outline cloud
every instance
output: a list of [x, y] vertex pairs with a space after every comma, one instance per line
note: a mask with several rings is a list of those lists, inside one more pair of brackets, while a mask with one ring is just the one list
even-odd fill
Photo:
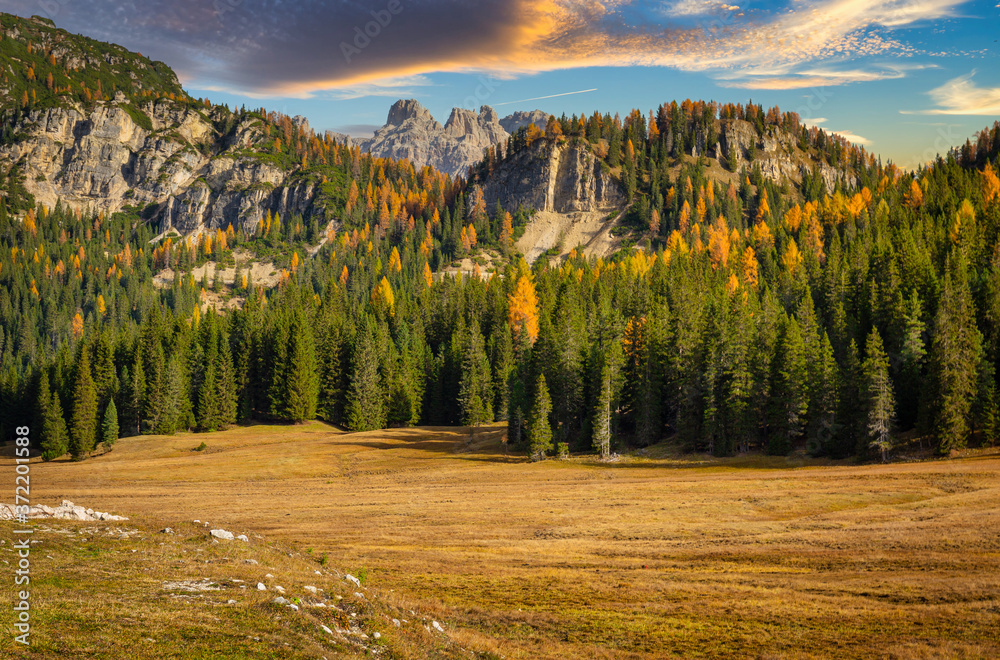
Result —
[[928, 92], [938, 107], [933, 109], [921, 111], [899, 111], [903, 114], [964, 115], [1000, 115], [1000, 87], [988, 88], [979, 87], [972, 81], [976, 71], [974, 70], [967, 74], [950, 80], [943, 85]]
[[325, 93], [333, 100], [344, 100], [375, 96], [396, 98], [417, 96], [414, 89], [434, 85], [428, 76], [420, 75], [414, 75], [397, 78], [388, 78], [366, 83], [362, 83], [349, 87], [333, 89]]
[[371, 137], [378, 129], [382, 128], [382, 125], [368, 124], [349, 124], [334, 127], [332, 132], [342, 133], [354, 137]]
[[736, 5], [731, 5], [719, 0], [676, 0], [661, 10], [665, 15], [674, 17], [691, 16], [698, 16], [720, 11], [737, 11], [741, 8]]
[[788, 75], [759, 75], [755, 73], [738, 72], [729, 74], [723, 74], [718, 82], [719, 86], [746, 89], [782, 90], [832, 86], [862, 82], [871, 82], [903, 78], [909, 71], [928, 67], [921, 65], [896, 65], [888, 67], [868, 70], [860, 69], [845, 70], [823, 69], [807, 69]]
[[871, 145], [872, 141], [869, 139], [855, 134], [849, 130], [839, 130], [835, 131], [828, 131], [843, 138], [850, 142], [865, 146]]
[[[323, 90], [342, 89], [376, 93], [387, 87], [378, 81], [404, 79], [439, 72], [484, 72], [508, 78], [546, 71], [592, 66], [657, 66], [716, 75], [728, 86], [755, 89], [783, 89], [885, 79], [888, 68], [871, 77], [809, 69], [812, 62], [836, 58], [841, 61], [914, 53], [914, 48], [896, 39], [897, 28], [950, 15], [964, 0], [797, 0], [786, 5], [743, 12], [720, 0], [672, 0], [651, 11], [649, 0], [377, 0], [368, 4], [349, 0], [300, 0], [292, 3], [269, 0], [138, 0], [122, 3], [77, 0], [51, 3], [58, 26], [121, 44], [170, 63], [188, 87], [265, 95], [308, 96]], [[7, 0], [7, 10], [26, 15], [38, 12], [38, 0]]]

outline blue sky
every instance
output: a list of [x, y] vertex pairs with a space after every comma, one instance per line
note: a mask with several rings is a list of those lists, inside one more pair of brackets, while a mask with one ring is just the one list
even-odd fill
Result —
[[915, 167], [1000, 118], [1000, 0], [802, 0], [774, 3], [709, 0], [379, 0], [363, 3], [350, 0], [138, 0], [117, 4], [87, 0], [0, 1], [0, 9], [21, 15], [44, 14], [68, 30], [121, 44], [172, 65], [191, 94], [234, 105], [258, 106], [308, 117], [313, 127], [362, 134], [383, 123], [389, 106], [397, 98], [417, 98], [443, 123], [454, 106], [493, 105], [502, 116], [516, 110], [540, 109], [553, 114], [648, 111], [661, 103], [684, 98], [755, 103], [798, 111], [807, 121], [842, 134], [904, 167]]

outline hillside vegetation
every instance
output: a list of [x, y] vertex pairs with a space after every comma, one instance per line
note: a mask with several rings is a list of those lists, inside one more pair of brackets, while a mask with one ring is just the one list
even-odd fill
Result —
[[[32, 421], [35, 449], [51, 459], [69, 452], [78, 459], [124, 435], [217, 429], [254, 420], [324, 420], [358, 430], [419, 424], [472, 425], [505, 420], [511, 445], [541, 458], [565, 451], [609, 453], [674, 437], [686, 448], [726, 455], [753, 450], [887, 460], [901, 441], [931, 445], [943, 454], [997, 438], [997, 368], [1000, 357], [1000, 234], [999, 124], [920, 172], [904, 172], [775, 108], [693, 102], [663, 104], [652, 116], [551, 118], [544, 133], [533, 123], [484, 156], [471, 186], [426, 167], [371, 156], [317, 135], [299, 120], [261, 110], [232, 110], [178, 94], [153, 62], [116, 59], [117, 48], [66, 35], [42, 21], [5, 17], [5, 48], [23, 58], [64, 59], [100, 53], [110, 82], [133, 65], [150, 75], [134, 94], [157, 97], [141, 107], [166, 128], [173, 155], [142, 149], [169, 180], [197, 177], [180, 196], [155, 187], [141, 190], [145, 200], [166, 193], [172, 202], [135, 204], [113, 214], [37, 204], [27, 189], [34, 173], [23, 159], [7, 170], [0, 208], [0, 424], [5, 430]], [[622, 250], [602, 260], [576, 251], [527, 266], [513, 247], [532, 210], [487, 203], [490, 178], [541, 143], [577, 143], [580, 162], [600, 173], [603, 199], [624, 199]], [[58, 102], [73, 110], [118, 117], [122, 102], [68, 96]], [[273, 289], [252, 280], [253, 265], [207, 280], [237, 262], [274, 263]], [[37, 126], [43, 116], [32, 98], [5, 126]], [[8, 154], [55, 143], [14, 133]], [[470, 258], [471, 278], [441, 275]], [[186, 237], [171, 222], [192, 222]]]

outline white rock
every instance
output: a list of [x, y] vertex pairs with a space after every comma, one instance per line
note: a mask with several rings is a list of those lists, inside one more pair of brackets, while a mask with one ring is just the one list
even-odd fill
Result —
[[302, 588], [314, 594], [317, 594], [318, 590], [315, 586], [307, 585]]
[[334, 634], [332, 630], [326, 626], [321, 624], [321, 628], [327, 633], [331, 635], [333, 635]]
[[432, 621], [432, 625], [438, 632], [442, 632], [443, 633], [444, 631], [441, 625], [436, 621]]
[[374, 639], [378, 640], [381, 638], [381, 634], [378, 632], [374, 632], [373, 635]]
[[364, 594], [360, 592], [354, 592], [354, 594], [356, 597], [364, 599]]
[[242, 534], [236, 537], [239, 540], [246, 542], [250, 541], [249, 540], [247, 536]]
[[200, 524], [201, 522], [201, 521], [196, 519], [196, 520], [192, 521], [195, 523]]
[[265, 578], [273, 578], [275, 577], [271, 574], [269, 573], [265, 575]]
[[285, 589], [283, 587], [275, 585], [274, 589], [280, 593], [285, 593]]
[[400, 621], [401, 620], [393, 618], [392, 621], [393, 623], [397, 628], [402, 626], [401, 625]]
[[280, 596], [273, 599], [273, 602], [278, 604], [281, 605], [285, 605], [290, 604], [288, 600], [283, 597]]
[[214, 529], [209, 532], [213, 537], [225, 540], [233, 540], [234, 536], [232, 533], [222, 529]]
[[353, 583], [360, 588], [361, 584], [360, 580], [356, 577], [350, 574], [346, 574], [345, 579]]
[[263, 583], [259, 582], [257, 584], [257, 589], [260, 591], [266, 591], [266, 587]]
[[237, 602], [236, 600], [230, 599], [227, 602], [227, 604], [236, 604]]
[[298, 605], [297, 605], [293, 603], [289, 603], [289, 607], [296, 611], [300, 610], [299, 609]]

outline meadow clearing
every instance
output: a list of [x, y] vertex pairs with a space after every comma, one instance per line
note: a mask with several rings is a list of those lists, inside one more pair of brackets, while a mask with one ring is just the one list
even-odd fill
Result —
[[[250, 426], [218, 433], [122, 438], [112, 452], [77, 464], [65, 460], [32, 465], [32, 502], [53, 505], [63, 499], [130, 517], [129, 524], [151, 532], [166, 525], [197, 534], [193, 519], [267, 539], [259, 553], [292, 548], [290, 561], [319, 563], [365, 577], [373, 598], [403, 609], [411, 607], [444, 624], [450, 644], [427, 644], [419, 635], [389, 648], [384, 657], [607, 658], [1000, 658], [1000, 457], [995, 452], [943, 460], [873, 465], [753, 456], [724, 459], [674, 453], [663, 445], [604, 464], [592, 456], [533, 463], [502, 449], [502, 427], [485, 427], [472, 436], [464, 429], [426, 427], [350, 434], [320, 423], [293, 426]], [[91, 576], [83, 558], [74, 559], [76, 580], [60, 582], [58, 601], [72, 602], [80, 635], [99, 634], [84, 601], [115, 580], [114, 557], [106, 552], [91, 560], [109, 562]], [[159, 629], [169, 628], [171, 615], [149, 611], [137, 619], [160, 617]], [[228, 657], [222, 644], [198, 657]], [[237, 657], [256, 657], [252, 644]], [[239, 626], [262, 625], [249, 615]], [[221, 544], [206, 551], [232, 554]], [[153, 568], [160, 577], [170, 558]], [[324, 657], [318, 648], [301, 657]]]

